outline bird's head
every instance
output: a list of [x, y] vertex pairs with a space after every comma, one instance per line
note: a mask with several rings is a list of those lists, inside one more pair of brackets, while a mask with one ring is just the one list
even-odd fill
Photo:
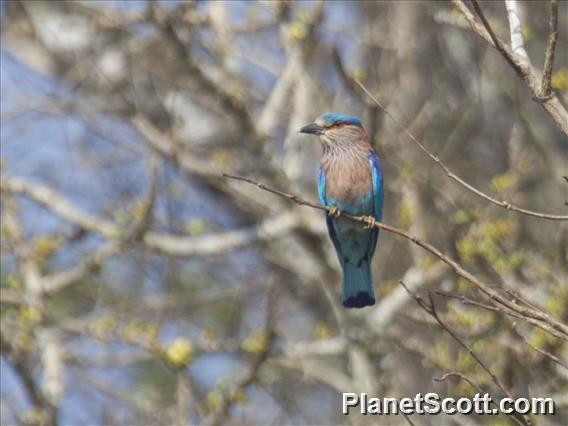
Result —
[[362, 126], [361, 120], [354, 116], [348, 114], [332, 112], [328, 112], [321, 115], [313, 122], [301, 128], [299, 132], [310, 134], [319, 135], [321, 140], [325, 145], [338, 144], [342, 144], [351, 141], [360, 140], [363, 136], [366, 140], [366, 134]]

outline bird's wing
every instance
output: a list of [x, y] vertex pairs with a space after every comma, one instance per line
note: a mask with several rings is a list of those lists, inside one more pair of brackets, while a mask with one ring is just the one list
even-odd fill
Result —
[[319, 171], [318, 186], [318, 192], [320, 203], [323, 205], [327, 205], [326, 200], [326, 179], [325, 174], [323, 168], [320, 167]]
[[[340, 256], [341, 251], [339, 242], [337, 236], [335, 227], [333, 219], [330, 216], [327, 211], [325, 213], [326, 217], [326, 221], [329, 235], [333, 243], [339, 258], [341, 264], [343, 264], [343, 260], [341, 254]], [[326, 178], [324, 170], [320, 168], [318, 183], [318, 193], [321, 205], [327, 206], [326, 191]]]
[[[372, 150], [369, 154], [369, 161], [371, 170], [373, 194], [374, 208], [373, 216], [380, 221], [382, 218], [382, 212], [384, 196], [382, 172], [379, 163], [378, 155]], [[370, 257], [372, 257], [375, 249], [379, 231], [377, 228], [373, 228], [369, 245], [369, 251]]]
[[373, 150], [369, 155], [369, 159], [371, 170], [372, 177], [372, 181], [374, 204], [374, 217], [378, 220], [382, 220], [382, 212], [384, 195], [383, 184], [383, 178], [381, 169], [379, 164], [379, 160], [377, 155]]

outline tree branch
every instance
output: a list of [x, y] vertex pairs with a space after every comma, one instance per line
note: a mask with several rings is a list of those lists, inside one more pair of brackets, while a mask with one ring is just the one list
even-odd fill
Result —
[[558, 35], [558, 7], [557, 0], [550, 0], [550, 8], [549, 31], [548, 42], [545, 57], [540, 96], [543, 98], [549, 97], [552, 93], [551, 82], [556, 44]]
[[[255, 242], [267, 241], [285, 234], [303, 225], [298, 211], [293, 210], [268, 218], [257, 225], [242, 229], [190, 237], [150, 231], [144, 231], [141, 241], [149, 248], [168, 255], [177, 256], [203, 255], [219, 253]], [[73, 270], [66, 271], [66, 275], [53, 276], [49, 287], [60, 287], [61, 283], [79, 275], [85, 270], [97, 265], [110, 256], [119, 249], [116, 239], [121, 233], [120, 226], [100, 216], [96, 216], [82, 210], [67, 200], [54, 190], [44, 185], [32, 183], [20, 178], [1, 176], [0, 187], [3, 192], [23, 194], [47, 208], [65, 220], [87, 230], [103, 236], [112, 241], [86, 259]]]
[[[442, 321], [438, 314], [430, 292], [429, 294], [429, 303], [406, 287], [403, 281], [399, 280], [399, 283], [406, 289], [408, 293], [424, 311], [434, 318], [438, 323], [455, 341], [459, 343], [486, 373], [490, 376], [492, 380], [503, 392], [509, 398], [513, 399], [513, 395], [504, 385], [500, 380], [486, 365], [473, 350]], [[520, 424], [532, 425], [532, 422], [528, 416], [524, 415], [523, 416], [524, 421], [522, 423], [514, 417], [511, 417]]]
[[[370, 325], [376, 333], [383, 333], [387, 331], [389, 325], [397, 313], [405, 307], [408, 302], [408, 298], [405, 289], [398, 287], [378, 302], [378, 304], [367, 318]], [[435, 285], [443, 281], [444, 277], [449, 273], [443, 262], [438, 262], [426, 270], [415, 266], [410, 267], [404, 275], [403, 279], [412, 290], [417, 290], [421, 288]]]
[[511, 43], [512, 51], [529, 62], [529, 58], [524, 46], [524, 43], [522, 31], [522, 26], [520, 18], [520, 13], [517, 2], [516, 0], [505, 0], [508, 21], [509, 23]]
[[458, 372], [448, 372], [443, 375], [443, 376], [436, 378], [432, 379], [435, 381], [444, 381], [448, 379], [450, 377], [457, 377], [465, 381], [469, 384], [481, 394], [485, 393], [482, 389], [469, 378], [463, 374]]
[[560, 102], [554, 92], [550, 92], [548, 96], [543, 97], [541, 87], [541, 79], [538, 78], [535, 71], [531, 65], [519, 55], [515, 53], [495, 35], [476, 0], [471, 1], [483, 24], [479, 23], [471, 12], [461, 0], [451, 0], [453, 5], [458, 9], [470, 25], [471, 29], [493, 47], [497, 49], [514, 70], [518, 74], [522, 77], [529, 89], [533, 98], [540, 103], [542, 107], [564, 134], [568, 136], [568, 113], [565, 108]]
[[2, 354], [11, 364], [20, 380], [23, 387], [29, 398], [32, 405], [39, 410], [42, 416], [50, 416], [49, 422], [55, 424], [55, 420], [53, 417], [55, 413], [54, 409], [41, 391], [39, 385], [34, 378], [30, 366], [24, 361], [24, 355], [21, 351], [17, 351], [5, 337], [4, 333], [0, 333], [0, 349]]
[[268, 290], [266, 305], [266, 318], [262, 333], [262, 349], [257, 353], [255, 353], [246, 370], [232, 385], [227, 391], [222, 394], [221, 399], [214, 410], [203, 422], [202, 424], [216, 426], [223, 424], [227, 424], [227, 418], [230, 408], [238, 394], [245, 391], [246, 388], [258, 379], [258, 374], [261, 367], [267, 361], [275, 336], [274, 329], [275, 287], [271, 286]]
[[465, 181], [450, 170], [437, 156], [433, 154], [409, 131], [396, 119], [390, 113], [378, 99], [360, 82], [355, 80], [358, 85], [410, 139], [425, 153], [441, 168], [448, 177], [475, 194], [489, 202], [496, 205], [509, 210], [531, 216], [543, 219], [556, 220], [568, 220], [568, 215], [558, 215], [543, 213], [532, 211], [518, 207], [506, 201], [496, 199], [484, 193]]
[[557, 357], [549, 352], [539, 348], [530, 343], [521, 333], [517, 328], [516, 322], [512, 322], [512, 328], [517, 335], [527, 346], [549, 359], [555, 363], [568, 370], [568, 364], [567, 364]]
[[511, 310], [501, 306], [492, 306], [466, 297], [462, 295], [445, 292], [436, 290], [435, 293], [444, 297], [459, 300], [464, 305], [469, 305], [474, 306], [494, 312], [500, 313], [515, 318], [521, 319], [543, 330], [556, 337], [564, 340], [568, 340], [564, 335], [548, 327], [543, 327], [542, 322], [529, 318]]
[[[437, 257], [453, 269], [456, 274], [470, 282], [493, 301], [498, 303], [523, 316], [537, 320], [541, 322], [543, 327], [552, 334], [555, 330], [561, 333], [564, 339], [568, 339], [568, 326], [550, 315], [542, 311], [520, 305], [503, 297], [492, 289], [492, 286], [484, 282], [466, 270], [455, 261], [451, 259], [435, 247], [404, 231], [395, 227], [379, 222], [370, 222], [368, 217], [362, 216], [356, 216], [341, 212], [341, 216], [351, 220], [396, 234], [411, 241]], [[225, 174], [222, 175], [225, 177], [238, 180], [257, 186], [258, 188], [288, 199], [299, 205], [304, 205], [313, 208], [330, 212], [328, 211], [332, 208], [305, 200], [295, 195], [286, 193], [269, 187], [263, 184], [247, 178]]]

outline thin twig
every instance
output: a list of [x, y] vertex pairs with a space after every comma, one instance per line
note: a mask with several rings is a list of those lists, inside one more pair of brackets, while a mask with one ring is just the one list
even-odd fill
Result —
[[404, 413], [402, 413], [403, 417], [410, 426], [414, 426], [414, 423], [410, 420], [409, 415], [408, 415]]
[[517, 335], [527, 346], [564, 368], [568, 370], [568, 364], [567, 364], [557, 357], [549, 352], [535, 346], [528, 341], [525, 336], [523, 336], [517, 328], [516, 322], [512, 322], [512, 328]]
[[457, 377], [465, 381], [469, 384], [481, 394], [485, 394], [487, 392], [485, 392], [476, 384], [469, 378], [463, 374], [458, 372], [448, 372], [443, 375], [443, 376], [432, 379], [435, 381], [444, 381], [448, 379], [450, 377]]
[[[524, 316], [538, 320], [543, 322], [542, 327], [554, 335], [558, 335], [553, 331], [556, 330], [562, 334], [564, 339], [568, 339], [568, 326], [546, 313], [538, 310], [519, 305], [503, 297], [492, 289], [490, 285], [482, 281], [474, 275], [466, 270], [455, 261], [451, 259], [435, 247], [400, 229], [383, 223], [374, 221], [370, 222], [368, 217], [351, 215], [340, 211], [340, 215], [348, 219], [384, 230], [401, 236], [411, 241], [437, 257], [453, 269], [455, 273], [473, 284], [487, 296], [492, 300]], [[226, 174], [221, 175], [231, 179], [239, 180], [253, 185], [261, 189], [288, 199], [300, 205], [308, 206], [319, 210], [330, 211], [330, 207], [311, 202], [303, 199], [295, 195], [286, 193], [269, 187], [263, 184], [244, 177], [237, 176]]]
[[531, 308], [535, 309], [540, 310], [540, 307], [528, 301], [522, 297], [520, 295], [518, 292], [514, 292], [508, 289], [501, 287], [495, 287], [503, 291], [509, 295], [513, 300], [517, 300], [522, 303]]
[[[429, 303], [428, 303], [418, 295], [414, 293], [406, 286], [402, 280], [398, 282], [404, 287], [411, 297], [413, 297], [420, 307], [437, 321], [440, 326], [457, 342], [460, 344], [477, 363], [491, 378], [494, 383], [509, 398], [513, 399], [513, 395], [504, 385], [501, 381], [487, 366], [473, 350], [442, 321], [438, 314], [430, 292], [428, 293], [429, 299]], [[520, 424], [533, 425], [529, 417], [523, 416], [524, 421], [522, 423], [514, 417], [512, 418]]]
[[486, 304], [466, 297], [462, 295], [435, 290], [435, 293], [444, 297], [451, 298], [458, 300], [464, 305], [469, 305], [474, 306], [494, 312], [501, 313], [514, 318], [521, 319], [543, 330], [560, 339], [567, 340], [565, 336], [547, 327], [543, 327], [543, 323], [532, 318], [528, 318], [516, 312], [502, 306], [495, 306]]
[[[486, 394], [490, 395], [488, 392], [484, 391], [468, 377], [465, 375], [461, 373], [452, 371], [452, 372], [445, 373], [444, 375], [438, 378], [435, 378], [432, 380], [437, 381], [444, 381], [448, 379], [450, 377], [457, 377], [463, 380], [469, 384], [479, 392], [479, 394]], [[495, 403], [495, 402], [492, 397], [491, 402]]]
[[358, 85], [410, 139], [425, 153], [442, 169], [447, 176], [464, 187], [487, 201], [506, 209], [527, 215], [544, 219], [557, 220], [568, 220], [568, 215], [558, 215], [542, 213], [529, 210], [518, 207], [506, 201], [498, 200], [484, 193], [465, 181], [454, 173], [441, 161], [439, 157], [433, 154], [385, 108], [385, 107], [360, 81], [354, 80]]

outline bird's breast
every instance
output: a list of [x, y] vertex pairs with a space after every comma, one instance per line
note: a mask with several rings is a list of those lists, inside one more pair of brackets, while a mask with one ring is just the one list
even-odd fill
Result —
[[359, 155], [330, 155], [322, 157], [322, 168], [326, 177], [326, 198], [329, 200], [334, 200], [338, 203], [346, 205], [357, 205], [372, 192], [372, 178], [370, 166], [367, 155], [361, 154]]

